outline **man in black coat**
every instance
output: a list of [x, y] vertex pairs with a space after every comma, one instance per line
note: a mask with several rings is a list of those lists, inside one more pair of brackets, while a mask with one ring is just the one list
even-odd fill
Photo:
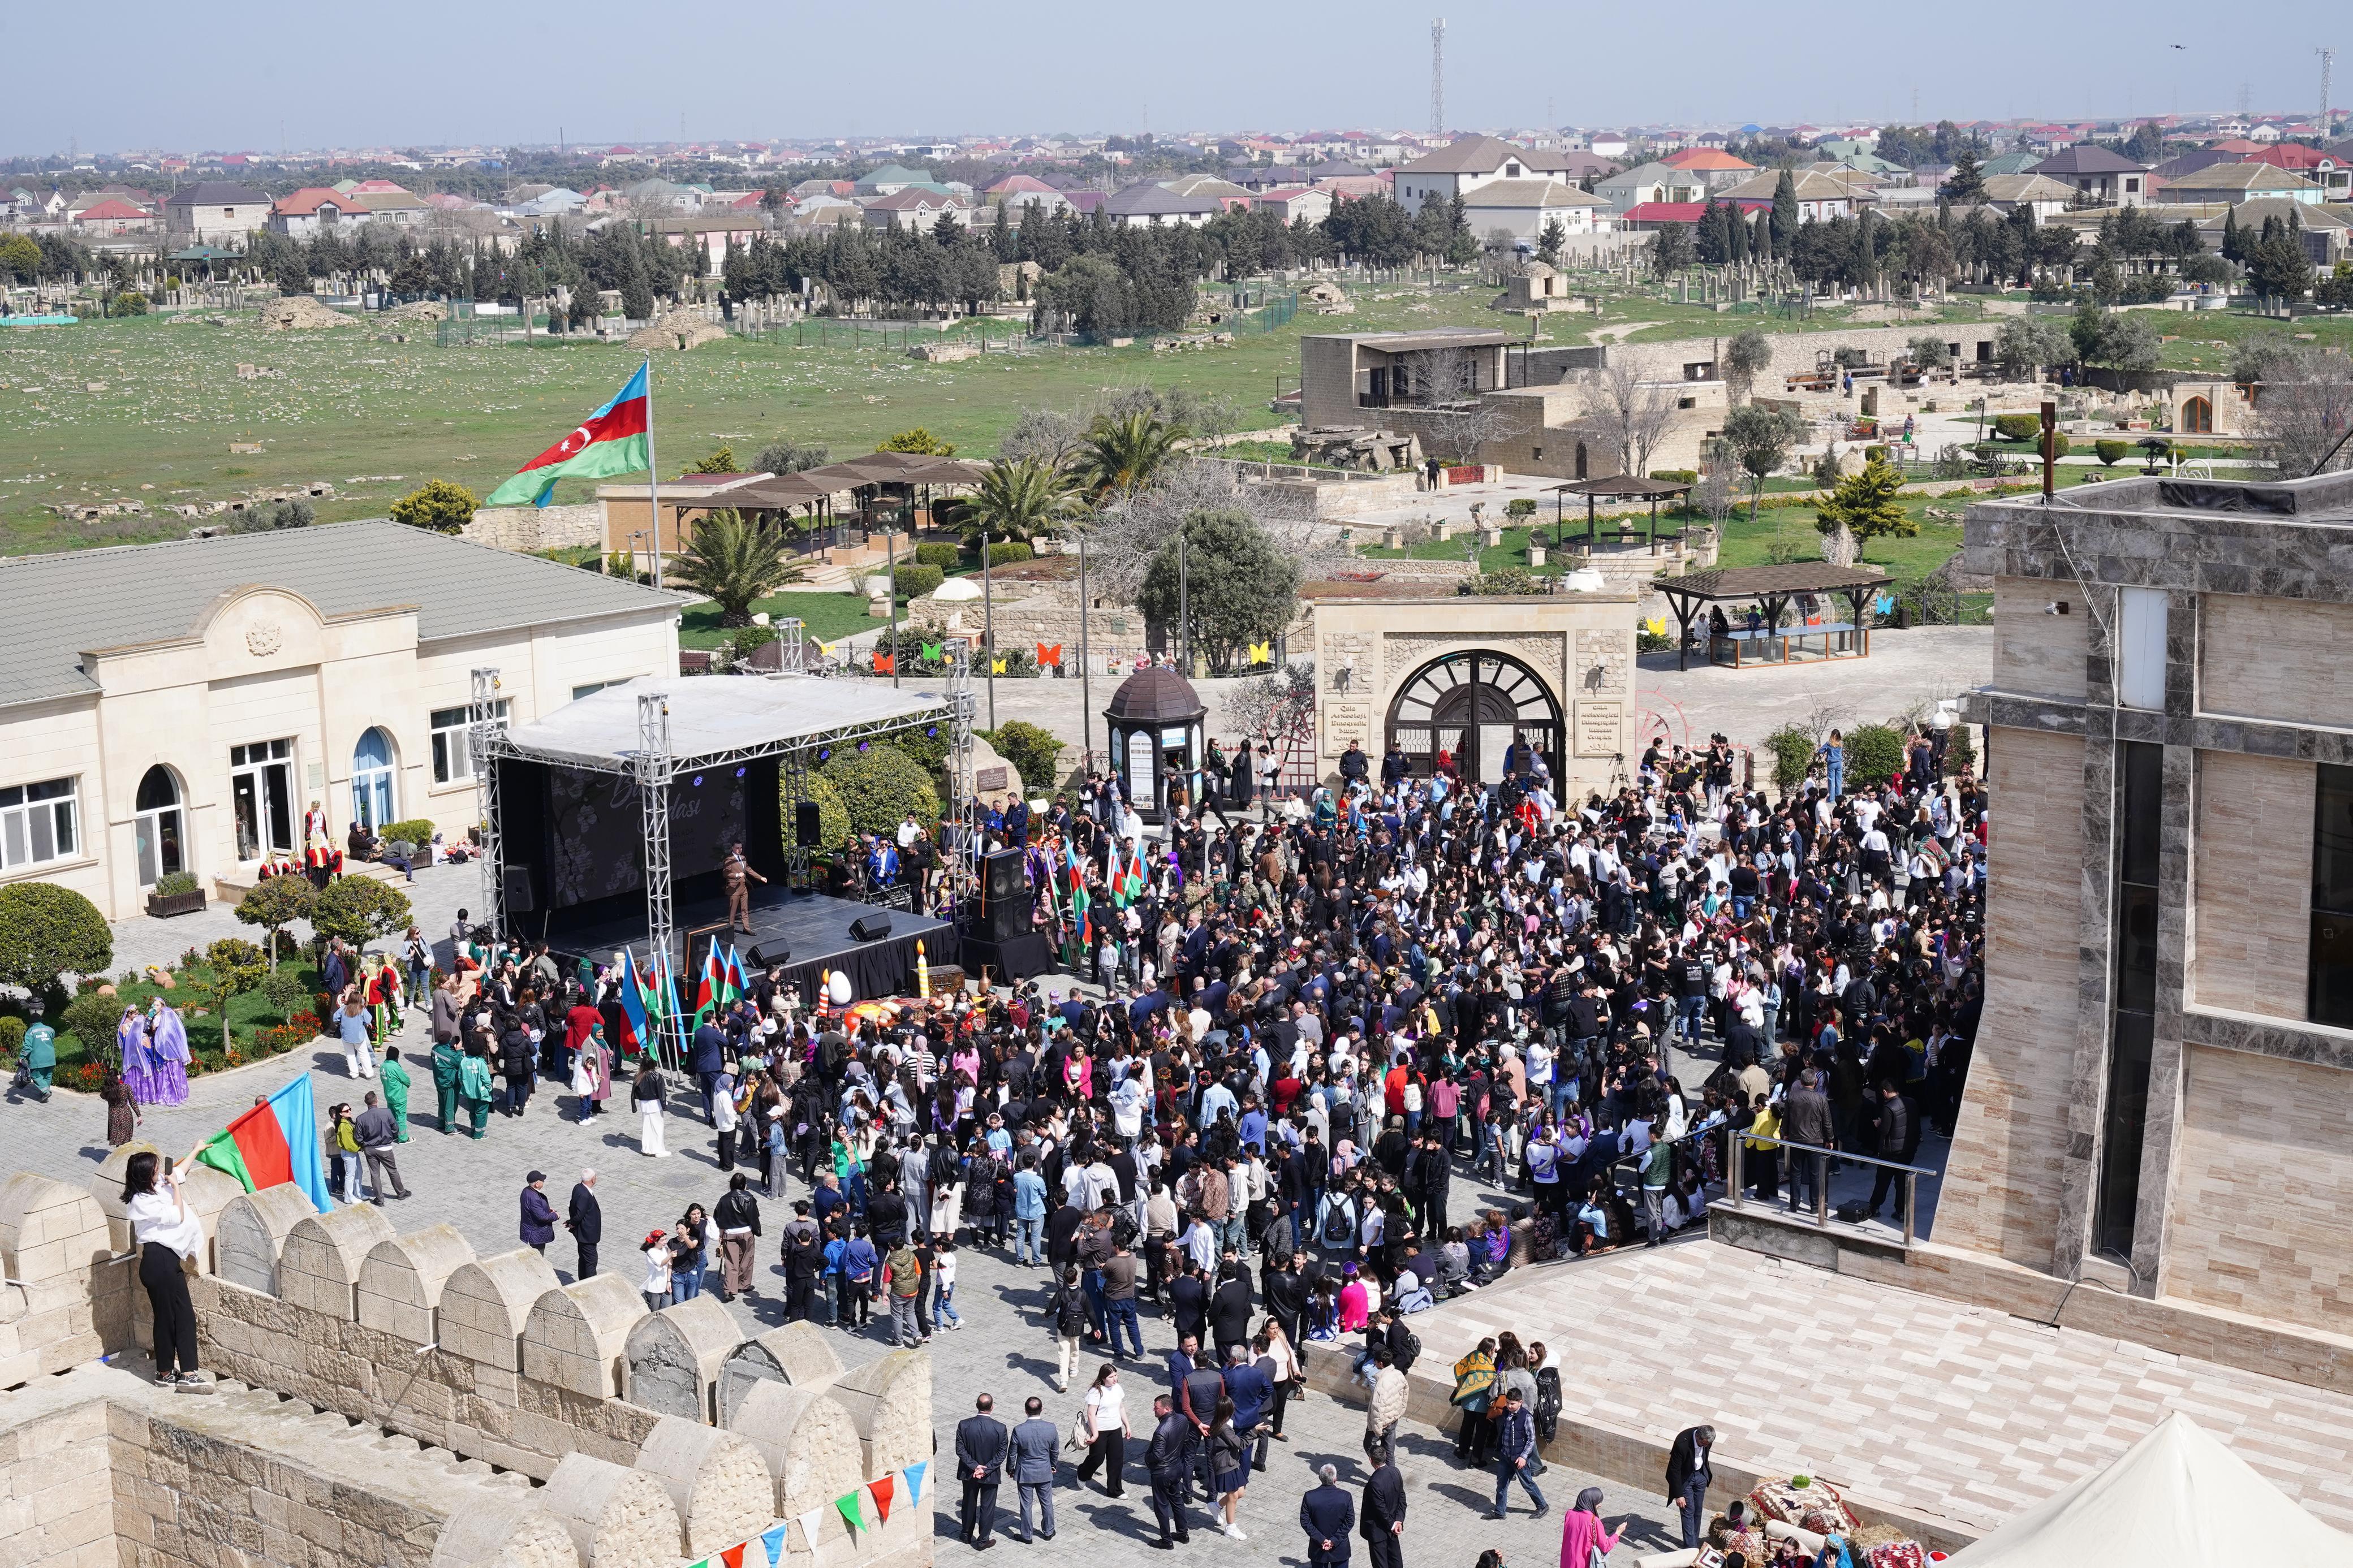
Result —
[[1686, 1550], [1698, 1548], [1706, 1519], [1705, 1494], [1712, 1481], [1711, 1457], [1715, 1436], [1713, 1426], [1703, 1426], [1682, 1430], [1673, 1440], [1666, 1470], [1666, 1501], [1681, 1510], [1683, 1542]]
[[1337, 1484], [1337, 1468], [1327, 1463], [1318, 1469], [1321, 1484], [1303, 1494], [1300, 1509], [1300, 1524], [1307, 1538], [1307, 1556], [1312, 1568], [1328, 1568], [1349, 1562], [1352, 1552], [1351, 1534], [1356, 1523], [1355, 1500]]
[[1403, 1568], [1401, 1537], [1407, 1513], [1407, 1498], [1401, 1474], [1392, 1459], [1374, 1469], [1364, 1487], [1360, 1521], [1373, 1568]]
[[1151, 1485], [1154, 1511], [1160, 1533], [1150, 1544], [1155, 1549], [1171, 1550], [1176, 1543], [1190, 1542], [1185, 1515], [1183, 1489], [1195, 1437], [1194, 1425], [1175, 1407], [1169, 1395], [1162, 1394], [1154, 1399], [1155, 1427], [1146, 1450], [1145, 1461]]
[[[1915, 1103], [1901, 1090], [1900, 1084], [1892, 1078], [1880, 1083], [1876, 1125], [1879, 1159], [1910, 1164], [1915, 1158], [1921, 1136], [1920, 1116]], [[1870, 1217], [1876, 1217], [1883, 1204], [1888, 1204], [1891, 1220], [1895, 1213], [1892, 1201], [1901, 1191], [1899, 1173], [1885, 1164], [1876, 1169], [1870, 1202]]]
[[985, 1393], [976, 1399], [976, 1414], [959, 1422], [955, 1436], [955, 1470], [963, 1484], [959, 1516], [960, 1538], [983, 1552], [994, 1546], [993, 1531], [997, 1494], [1010, 1442], [1008, 1427], [993, 1416], [993, 1396]]
[[594, 1191], [597, 1173], [592, 1169], [584, 1169], [570, 1195], [566, 1227], [575, 1237], [578, 1253], [577, 1280], [585, 1280], [595, 1277], [597, 1271], [597, 1250], [601, 1237], [601, 1208]]
[[1252, 1308], [1252, 1292], [1247, 1275], [1237, 1266], [1229, 1266], [1231, 1272], [1217, 1289], [1208, 1305], [1208, 1313], [1218, 1362], [1221, 1363], [1229, 1358], [1231, 1348], [1246, 1343], [1250, 1336]]

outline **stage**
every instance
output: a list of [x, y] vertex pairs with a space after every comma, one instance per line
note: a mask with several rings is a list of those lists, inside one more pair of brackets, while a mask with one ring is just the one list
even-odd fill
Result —
[[[814, 1002], [821, 973], [846, 970], [858, 1000], [915, 994], [917, 988], [915, 943], [920, 939], [933, 965], [956, 963], [961, 952], [957, 933], [947, 922], [932, 917], [818, 894], [799, 895], [755, 886], [751, 898], [750, 933], [705, 931], [726, 918], [725, 899], [677, 900], [676, 929], [691, 934], [679, 974], [682, 993], [700, 976], [704, 949], [713, 937], [736, 943], [749, 978], [783, 952], [785, 981], [804, 1002]], [[645, 916], [636, 912], [550, 935], [551, 947], [568, 960], [585, 956], [596, 964], [609, 963], [613, 952], [627, 947], [643, 967], [649, 949]], [[850, 935], [850, 923], [862, 917], [885, 918], [892, 923], [889, 936], [862, 943]]]

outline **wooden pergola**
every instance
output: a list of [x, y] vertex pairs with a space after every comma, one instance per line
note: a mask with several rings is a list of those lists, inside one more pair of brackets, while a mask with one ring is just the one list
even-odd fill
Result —
[[[1765, 624], [1760, 628], [1735, 630], [1711, 641], [1711, 659], [1716, 658], [1715, 641], [1728, 642], [1731, 665], [1741, 668], [1752, 662], [1789, 662], [1789, 642], [1822, 637], [1824, 658], [1868, 658], [1870, 641], [1864, 604], [1878, 590], [1894, 580], [1884, 573], [1869, 567], [1840, 567], [1816, 562], [1718, 570], [1657, 581], [1654, 584], [1673, 608], [1678, 623], [1678, 668], [1686, 670], [1692, 621], [1702, 606], [1731, 603], [1756, 603]], [[1850, 622], [1803, 626], [1784, 633], [1779, 625], [1792, 600], [1807, 595], [1842, 596], [1851, 607]], [[1760, 657], [1753, 661], [1743, 657], [1751, 643]]]
[[1565, 496], [1577, 493], [1588, 500], [1587, 555], [1592, 555], [1598, 541], [1598, 500], [1602, 499], [1650, 500], [1649, 543], [1651, 554], [1658, 551], [1658, 510], [1661, 500], [1683, 497], [1693, 487], [1689, 484], [1649, 479], [1632, 475], [1620, 475], [1604, 478], [1573, 480], [1551, 488], [1556, 498], [1556, 534], [1555, 548], [1562, 548], [1565, 525]]

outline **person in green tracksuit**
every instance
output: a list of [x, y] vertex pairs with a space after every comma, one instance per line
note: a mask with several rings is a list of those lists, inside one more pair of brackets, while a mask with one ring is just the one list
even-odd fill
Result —
[[385, 1105], [395, 1122], [395, 1142], [409, 1142], [407, 1106], [412, 1082], [411, 1076], [400, 1059], [398, 1047], [386, 1046], [379, 1070]]
[[470, 1136], [478, 1141], [483, 1138], [493, 1093], [489, 1061], [478, 1047], [466, 1050], [459, 1059], [459, 1091], [471, 1118]]
[[432, 1072], [436, 1088], [440, 1130], [446, 1136], [454, 1133], [457, 1128], [456, 1117], [460, 1077], [460, 1055], [455, 1040], [442, 1039], [436, 1041], [431, 1054]]
[[23, 1037], [20, 1059], [35, 1096], [44, 1104], [50, 1100], [56, 1060], [54, 1030], [42, 1017], [42, 1003], [36, 999], [30, 1005], [32, 1022]]

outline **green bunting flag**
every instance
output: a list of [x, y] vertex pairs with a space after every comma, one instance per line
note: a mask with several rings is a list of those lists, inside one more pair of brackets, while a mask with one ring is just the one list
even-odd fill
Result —
[[862, 1487], [834, 1500], [834, 1506], [853, 1532], [863, 1532], [869, 1529], [862, 1506], [865, 1491]]

